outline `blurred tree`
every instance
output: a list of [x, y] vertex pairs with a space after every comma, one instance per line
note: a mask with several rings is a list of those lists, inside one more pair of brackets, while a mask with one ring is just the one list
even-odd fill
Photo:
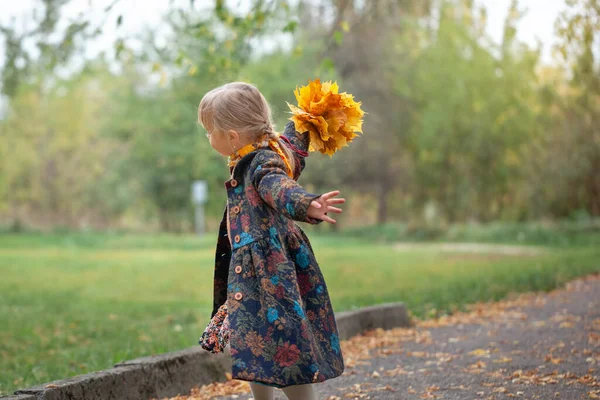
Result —
[[398, 90], [415, 101], [417, 118], [411, 130], [409, 147], [415, 158], [415, 176], [410, 191], [414, 194], [417, 206], [433, 200], [450, 223], [471, 218], [481, 221], [487, 221], [501, 216], [504, 208], [510, 205], [512, 193], [511, 181], [520, 179], [520, 147], [535, 135], [536, 67], [538, 53], [516, 42], [516, 23], [520, 15], [515, 0], [511, 5], [505, 25], [503, 42], [499, 48], [483, 43], [485, 24], [485, 13], [466, 0], [440, 2], [438, 25], [430, 28], [417, 41], [413, 36], [405, 37], [403, 41], [423, 46], [409, 67], [413, 75], [400, 75], [397, 84]]
[[[18, 208], [15, 201], [24, 197], [35, 198], [33, 175], [37, 169], [28, 171], [25, 167], [29, 162], [40, 166], [45, 162], [36, 158], [43, 135], [48, 142], [56, 134], [56, 141], [62, 134], [50, 127], [43, 129], [44, 114], [47, 110], [46, 96], [52, 96], [60, 86], [64, 91], [65, 82], [51, 82], [56, 79], [55, 73], [59, 68], [67, 65], [79, 52], [83, 41], [97, 34], [86, 20], [69, 21], [66, 26], [60, 24], [62, 8], [71, 0], [39, 0], [34, 7], [29, 18], [19, 25], [14, 17], [8, 25], [0, 25], [0, 40], [4, 41], [4, 62], [0, 70], [1, 93], [8, 99], [8, 114], [13, 116], [11, 120], [0, 125], [0, 152], [2, 167], [0, 171], [0, 180], [3, 184], [0, 190], [0, 208], [11, 208], [11, 218], [13, 226], [18, 227], [22, 225]], [[19, 123], [16, 119], [28, 114], [19, 114], [27, 109], [39, 119], [37, 129], [32, 126], [18, 127]], [[16, 154], [11, 146], [18, 144], [21, 154]], [[22, 177], [22, 186], [15, 187]], [[19, 97], [22, 89], [23, 96]], [[52, 179], [48, 177], [47, 182]]]
[[89, 22], [84, 20], [70, 21], [65, 29], [60, 25], [62, 8], [72, 0], [38, 0], [32, 11], [31, 18], [27, 19], [23, 25], [25, 29], [17, 25], [17, 21], [13, 18], [10, 25], [0, 25], [0, 38], [4, 40], [5, 53], [4, 58], [4, 64], [1, 70], [2, 92], [10, 98], [15, 96], [20, 85], [24, 83], [31, 83], [33, 79], [40, 79], [51, 75], [58, 68], [66, 65], [77, 53], [84, 41], [98, 34], [98, 30], [92, 28]]
[[[357, 139], [348, 150], [339, 153], [335, 169], [341, 180], [357, 190], [374, 193], [378, 206], [378, 224], [388, 220], [388, 203], [390, 194], [398, 187], [406, 184], [409, 174], [403, 167], [407, 156], [402, 146], [412, 123], [411, 112], [411, 100], [394, 90], [394, 81], [404, 62], [403, 58], [394, 53], [395, 45], [393, 38], [409, 27], [411, 23], [428, 15], [430, 1], [400, 1], [356, 2], [348, 0], [305, 2], [308, 15], [302, 18], [313, 32], [312, 37], [327, 37], [322, 55], [326, 65], [333, 65], [343, 84], [343, 89], [354, 94], [356, 98], [363, 102], [363, 107], [368, 113], [364, 123], [365, 136]], [[334, 12], [325, 12], [330, 8]]]
[[[23, 209], [38, 206], [39, 213], [56, 217], [56, 223], [75, 226], [83, 198], [98, 195], [98, 187], [109, 189], [115, 196], [107, 196], [97, 204], [107, 204], [106, 219], [114, 219], [134, 208], [138, 214], [157, 215], [162, 229], [171, 231], [191, 229], [190, 189], [194, 179], [207, 179], [213, 189], [221, 188], [227, 170], [200, 133], [196, 121], [196, 108], [202, 94], [217, 84], [232, 79], [249, 60], [260, 34], [275, 29], [293, 31], [294, 25], [275, 17], [290, 10], [285, 2], [259, 1], [252, 5], [249, 13], [242, 15], [223, 1], [215, 1], [209, 10], [187, 11], [174, 5], [166, 19], [172, 33], [168, 46], [158, 46], [153, 31], [147, 31], [143, 50], [137, 53], [128, 48], [125, 40], [119, 39], [115, 46], [122, 68], [121, 76], [115, 78], [118, 88], [97, 87], [99, 97], [109, 92], [113, 101], [103, 104], [105, 115], [90, 115], [86, 110], [90, 86], [75, 70], [72, 77], [63, 82], [56, 75], [57, 68], [66, 65], [76, 54], [77, 44], [91, 35], [87, 15], [61, 31], [61, 10], [70, 0], [42, 0], [43, 19], [33, 18], [34, 27], [20, 34], [14, 26], [1, 28], [6, 44], [6, 62], [2, 71], [4, 93], [11, 97], [9, 118], [0, 127], [0, 135], [7, 136], [0, 148], [4, 164], [0, 179], [4, 183], [0, 197], [16, 219]], [[44, 149], [64, 146], [61, 138], [70, 136], [116, 144], [126, 151], [126, 156], [121, 152], [97, 153], [94, 158], [108, 168], [100, 182], [82, 174], [80, 182], [73, 182], [82, 169], [64, 170], [72, 157], [86, 157], [85, 140], [73, 141], [67, 155], [57, 150], [44, 153]], [[56, 115], [73, 115], [72, 124], [65, 119], [53, 124], [47, 114], [50, 107], [60, 108]], [[221, 191], [212, 189], [209, 212], [222, 213], [222, 202], [215, 201]], [[38, 129], [23, 126], [26, 112], [39, 119]], [[91, 118], [89, 129], [82, 129], [76, 118]], [[40, 56], [30, 55], [28, 44], [35, 40]], [[160, 74], [159, 86], [142, 77]], [[61, 97], [72, 99], [78, 97], [85, 103], [73, 104], [62, 101]], [[105, 18], [109, 18], [118, 0], [105, 9]], [[11, 148], [18, 145], [22, 152], [10, 156]], [[123, 16], [117, 16], [117, 23], [121, 24]], [[44, 186], [39, 191], [34, 185]]]
[[[58, 20], [67, 1], [38, 0], [45, 11], [30, 30], [18, 31], [14, 25], [0, 27], [6, 45], [6, 64], [2, 70], [3, 90], [10, 98], [7, 116], [0, 123], [0, 209], [16, 220], [20, 217], [71, 226], [105, 226], [136, 221], [146, 227], [156, 223], [163, 230], [178, 232], [192, 230], [191, 183], [199, 178], [209, 181], [210, 196], [207, 211], [212, 225], [221, 215], [225, 200], [222, 184], [228, 178], [224, 160], [211, 149], [196, 121], [198, 102], [205, 92], [226, 81], [241, 80], [255, 82], [271, 103], [279, 131], [288, 120], [286, 101], [294, 103], [293, 88], [315, 78], [338, 80], [342, 90], [353, 93], [367, 112], [363, 136], [332, 158], [312, 155], [301, 183], [318, 192], [339, 187], [370, 209], [361, 214], [377, 215], [378, 223], [397, 218], [421, 221], [426, 210], [438, 209], [434, 221], [513, 219], [569, 215], [580, 210], [596, 216], [600, 206], [598, 117], [600, 90], [597, 55], [593, 51], [598, 28], [598, 0], [572, 0], [572, 10], [561, 18], [557, 28], [563, 40], [559, 48], [566, 62], [565, 69], [537, 69], [538, 51], [518, 42], [516, 28], [521, 12], [514, 0], [506, 20], [502, 43], [495, 44], [485, 35], [486, 13], [470, 0], [383, 0], [376, 2], [341, 0], [304, 0], [293, 3], [253, 0], [246, 14], [225, 1], [193, 2], [187, 7], [173, 4], [163, 26], [170, 32], [164, 47], [154, 31], [145, 31], [141, 50], [128, 45], [127, 37], [117, 40], [118, 66], [111, 72], [102, 56], [65, 75], [62, 67], [77, 59], [83, 41], [100, 32], [85, 21], [85, 16], [65, 30]], [[124, 20], [110, 6], [103, 17]], [[39, 58], [29, 47], [36, 42]]]
[[110, 154], [119, 154], [122, 150], [118, 143], [99, 137], [98, 131], [101, 121], [98, 117], [110, 100], [107, 95], [110, 87], [119, 84], [119, 79], [108, 72], [105, 63], [92, 71], [86, 70], [67, 79], [56, 79], [53, 85], [40, 92], [38, 85], [22, 86], [17, 94], [13, 97], [8, 115], [0, 125], [0, 176], [1, 182], [0, 203], [7, 209], [14, 224], [39, 222], [44, 225], [60, 225], [75, 228], [89, 224], [104, 225], [103, 219], [110, 218], [109, 207], [106, 202], [109, 197], [97, 190], [109, 165], [105, 162]]
[[547, 134], [532, 146], [536, 156], [532, 160], [533, 172], [531, 176], [533, 204], [543, 213], [560, 217], [569, 216], [581, 210], [592, 216], [600, 216], [600, 62], [597, 47], [600, 36], [600, 2], [596, 0], [568, 0], [569, 9], [562, 13], [556, 24], [556, 30], [561, 40], [556, 49], [565, 63], [564, 69], [559, 76], [567, 78], [568, 86], [562, 85], [564, 79], [552, 85], [561, 91], [546, 90], [554, 95], [546, 100], [546, 108], [552, 117]]

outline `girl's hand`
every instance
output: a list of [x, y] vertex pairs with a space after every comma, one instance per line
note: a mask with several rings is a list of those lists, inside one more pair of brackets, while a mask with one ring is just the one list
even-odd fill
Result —
[[336, 223], [336, 221], [327, 215], [328, 212], [341, 213], [343, 211], [339, 208], [331, 206], [337, 204], [341, 204], [345, 203], [345, 198], [333, 198], [341, 193], [338, 190], [330, 192], [324, 194], [317, 199], [311, 202], [308, 210], [307, 215], [312, 218], [321, 220], [332, 223]]

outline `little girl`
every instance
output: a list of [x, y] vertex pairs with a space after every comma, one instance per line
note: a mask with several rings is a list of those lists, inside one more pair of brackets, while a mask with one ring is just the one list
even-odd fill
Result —
[[342, 213], [335, 205], [345, 203], [337, 190], [320, 195], [306, 192], [296, 181], [304, 168], [310, 140], [308, 133], [296, 132], [294, 122], [288, 123], [282, 136], [274, 131], [269, 105], [257, 88], [247, 83], [235, 82], [214, 89], [206, 94], [200, 102], [198, 115], [199, 121], [207, 131], [211, 146], [223, 156], [228, 156], [231, 178], [225, 182], [227, 204], [218, 236], [214, 280], [214, 299], [212, 317], [226, 301], [230, 331], [229, 343], [232, 360], [232, 378], [249, 381], [255, 400], [273, 399], [273, 387], [281, 388], [289, 399], [304, 400], [317, 399], [312, 384], [339, 376], [345, 370], [336, 323], [326, 284], [307, 236], [294, 221], [316, 224], [324, 221], [336, 223], [327, 213]]

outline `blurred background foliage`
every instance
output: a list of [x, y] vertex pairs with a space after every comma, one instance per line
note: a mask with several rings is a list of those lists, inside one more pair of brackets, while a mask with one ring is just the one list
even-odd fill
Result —
[[314, 192], [340, 188], [350, 201], [339, 225], [343, 228], [399, 223], [442, 230], [456, 223], [551, 221], [568, 219], [589, 220], [600, 215], [600, 74], [599, 63], [600, 1], [572, 0], [556, 21], [557, 43], [553, 65], [540, 63], [540, 49], [517, 40], [517, 24], [523, 13], [515, 0], [506, 17], [502, 42], [496, 43], [485, 34], [487, 11], [470, 0], [403, 0], [359, 1], [349, 0], [249, 1], [243, 12], [223, 0], [173, 4], [163, 21], [169, 32], [166, 41], [157, 40], [157, 32], [147, 27], [138, 46], [130, 46], [127, 36], [115, 40], [113, 52], [86, 58], [85, 47], [103, 33], [104, 24], [122, 24], [123, 17], [112, 12], [117, 0], [105, 9], [100, 21], [84, 16], [64, 26], [60, 15], [71, 0], [37, 0], [29, 30], [20, 29], [16, 23], [0, 26], [0, 39], [5, 42], [1, 78], [5, 106], [0, 113], [0, 223], [4, 230], [108, 230], [186, 232], [193, 231], [192, 181], [208, 180], [207, 228], [215, 230], [225, 202], [223, 182], [228, 178], [224, 160], [211, 150], [197, 119], [197, 105], [205, 92], [229, 80], [244, 80], [256, 84], [271, 103], [278, 129], [282, 129], [288, 117], [286, 102], [295, 102], [293, 89], [315, 78], [338, 80], [342, 89], [355, 95], [366, 111], [364, 135], [331, 159], [313, 153], [301, 183]]

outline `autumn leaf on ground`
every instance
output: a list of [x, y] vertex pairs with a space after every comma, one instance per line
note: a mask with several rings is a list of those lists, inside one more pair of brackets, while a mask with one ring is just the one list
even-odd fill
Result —
[[547, 355], [544, 360], [546, 361], [544, 362], [549, 362], [553, 364], [559, 364], [563, 361], [562, 360], [561, 358], [555, 358], [551, 355]]
[[490, 351], [485, 349], [477, 349], [467, 353], [470, 355], [478, 357], [490, 357], [489, 352], [490, 354]]

